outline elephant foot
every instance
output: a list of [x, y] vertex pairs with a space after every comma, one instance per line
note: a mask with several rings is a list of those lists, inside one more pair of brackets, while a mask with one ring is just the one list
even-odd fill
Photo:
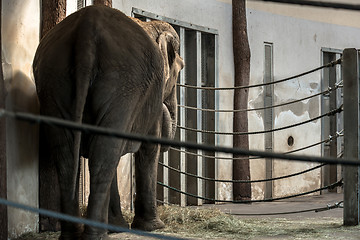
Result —
[[82, 238], [80, 239], [85, 240], [109, 240], [111, 239], [108, 235], [107, 233], [97, 234], [91, 234], [83, 233]]
[[59, 240], [80, 240], [81, 238], [81, 232], [80, 234], [74, 233], [61, 233], [61, 236], [60, 234]]
[[61, 236], [60, 234], [59, 240], [80, 240], [83, 232], [84, 227], [82, 225], [78, 225], [73, 227], [71, 228], [73, 229], [66, 231], [67, 230], [61, 231]]
[[158, 218], [157, 218], [150, 220], [146, 220], [142, 218], [137, 218], [136, 215], [132, 224], [131, 223], [131, 228], [145, 231], [153, 231], [159, 229], [165, 228], [165, 224]]
[[[129, 229], [129, 225], [123, 217], [122, 215], [117, 215], [119, 216], [109, 216], [108, 219], [109, 224], [118, 226], [124, 228]], [[111, 233], [112, 233], [112, 231], [108, 231]]]

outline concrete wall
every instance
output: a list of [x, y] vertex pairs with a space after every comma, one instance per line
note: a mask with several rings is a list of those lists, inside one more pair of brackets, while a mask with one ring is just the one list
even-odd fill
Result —
[[[360, 29], [306, 20], [248, 9], [248, 22], [249, 38], [252, 56], [251, 61], [251, 84], [263, 83], [264, 61], [264, 42], [273, 43], [274, 73], [274, 80], [285, 78], [322, 65], [321, 60], [321, 47], [340, 49], [355, 47], [360, 48]], [[294, 150], [321, 141], [321, 120], [295, 128], [281, 131], [274, 133], [274, 151], [283, 152]], [[280, 84], [274, 86], [274, 105], [312, 95], [321, 91], [321, 70], [312, 74]], [[275, 109], [274, 114], [275, 122], [274, 127], [276, 128], [307, 120], [321, 115], [321, 107], [320, 96], [303, 102]], [[321, 183], [320, 169], [307, 174], [289, 179], [275, 182], [273, 186], [274, 196], [283, 196], [320, 187]], [[311, 163], [293, 163], [275, 160], [273, 168], [273, 177], [280, 176], [310, 168], [316, 165]], [[249, 108], [263, 106], [263, 88], [250, 90], [249, 101]], [[249, 131], [254, 131], [263, 128], [263, 117], [261, 113], [250, 112], [249, 117]], [[265, 161], [251, 161], [252, 179], [262, 179], [265, 175]], [[250, 147], [258, 149], [263, 149], [264, 140], [262, 136], [250, 136]], [[253, 193], [255, 198], [263, 198], [264, 184], [253, 184]], [[319, 146], [298, 153], [302, 154], [321, 155], [321, 147]], [[289, 136], [294, 137], [294, 145], [290, 148], [286, 142]]]
[[[264, 71], [264, 42], [269, 42], [273, 44], [274, 80], [294, 75], [321, 65], [321, 47], [341, 49], [348, 47], [360, 47], [360, 30], [356, 21], [350, 20], [355, 13], [348, 11], [344, 11], [284, 5], [257, 3], [253, 3], [249, 1], [247, 14], [249, 38], [252, 57], [251, 62], [251, 77], [250, 84], [262, 83]], [[219, 30], [219, 87], [233, 87], [233, 73], [231, 15], [231, 1], [227, 0], [171, 1], [164, 1], [160, 0], [155, 4], [140, 0], [136, 1], [118, 1], [114, 0], [112, 5], [130, 15], [132, 7], [138, 8], [161, 15], [183, 21]], [[306, 146], [321, 140], [321, 121], [320, 120], [299, 127], [274, 133], [273, 150], [279, 152], [286, 152]], [[317, 93], [321, 90], [321, 71], [302, 78], [293, 80], [274, 86], [274, 104], [282, 103]], [[274, 114], [274, 128], [280, 127], [307, 120], [321, 114], [321, 103], [320, 96], [297, 104], [275, 109]], [[277, 197], [310, 190], [321, 186], [321, 169], [306, 174], [286, 180], [278, 181], [273, 184], [273, 196]], [[273, 177], [280, 176], [310, 168], [317, 165], [312, 163], [293, 163], [275, 160], [273, 164]], [[249, 112], [249, 131], [256, 131], [264, 129], [263, 112]], [[231, 161], [217, 160], [217, 179], [231, 179], [232, 171]], [[256, 160], [251, 162], [251, 179], [265, 179], [265, 160]], [[250, 90], [249, 101], [249, 108], [263, 107], [263, 88]], [[219, 118], [219, 131], [232, 132], [232, 113], [220, 113]], [[219, 109], [231, 109], [233, 105], [232, 94], [221, 90], [219, 100]], [[232, 185], [219, 183], [217, 199], [232, 199]], [[251, 135], [250, 140], [250, 149], [264, 149], [264, 135]], [[258, 199], [264, 198], [265, 184], [252, 184], [253, 198]], [[218, 145], [232, 146], [232, 136], [220, 136], [217, 140]], [[321, 147], [319, 146], [301, 152], [300, 154], [321, 155]], [[288, 146], [287, 140], [290, 135], [296, 140], [292, 146]]]
[[[315, 21], [320, 22], [353, 27], [360, 28], [360, 16], [357, 11], [344, 10], [340, 9], [326, 8], [318, 7], [304, 6], [293, 4], [283, 4], [267, 2], [255, 1], [247, 0], [247, 8], [255, 9], [279, 15]], [[359, 4], [359, 0], [326, 0], [326, 2], [340, 3], [353, 4]], [[231, 0], [223, 0], [223, 1], [231, 3]], [[311, 0], [316, 1], [318, 0]]]
[[[6, 102], [6, 106], [9, 110], [38, 113], [38, 104], [35, 90], [35, 86], [32, 78], [31, 67], [34, 54], [39, 41], [39, 32], [40, 14], [39, 10], [40, 4], [38, 0], [27, 1], [17, 0], [2, 0], [2, 63], [7, 93]], [[7, 187], [9, 200], [38, 207], [38, 126], [16, 121], [13, 119], [7, 119]], [[15, 237], [25, 232], [38, 231], [38, 215], [11, 208], [8, 209], [9, 233], [9, 237]]]

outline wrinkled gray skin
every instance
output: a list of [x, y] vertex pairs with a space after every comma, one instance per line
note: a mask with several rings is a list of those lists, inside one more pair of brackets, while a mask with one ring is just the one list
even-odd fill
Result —
[[[110, 198], [108, 218], [109, 223], [114, 225], [118, 225], [127, 228], [129, 227], [127, 222], [124, 219], [121, 210], [121, 205], [120, 196], [118, 192], [117, 174], [115, 171], [115, 176], [112, 183], [110, 191]], [[171, 101], [163, 105], [163, 111], [162, 136], [167, 137], [173, 139], [175, 134], [176, 128], [176, 117], [177, 111], [176, 104], [176, 100], [172, 99]], [[159, 41], [159, 32], [163, 32], [170, 31], [172, 35], [177, 35], [170, 25], [162, 21], [158, 21], [144, 22], [140, 20], [135, 18], [130, 18], [142, 27], [152, 40], [158, 43]], [[178, 39], [174, 38], [173, 46], [178, 49]], [[169, 147], [161, 147], [161, 152], [167, 151]], [[179, 64], [173, 66], [177, 68], [181, 66], [182, 69], [184, 63]], [[169, 63], [165, 63], [166, 66]], [[166, 109], [171, 109], [170, 111]], [[176, 71], [180, 71], [180, 69]], [[174, 73], [178, 73], [174, 71]]]
[[[42, 39], [35, 56], [33, 64], [35, 80], [40, 104], [41, 114], [115, 129], [119, 131], [173, 138], [176, 127], [176, 82], [179, 71], [183, 68], [183, 60], [178, 56], [179, 42], [177, 34], [171, 26], [162, 22], [154, 22], [143, 27], [117, 10], [101, 6], [91, 6], [74, 13], [57, 25]], [[135, 216], [131, 227], [146, 230], [152, 230], [164, 227], [156, 212], [156, 183], [158, 158], [161, 150], [159, 145], [145, 144], [97, 135], [80, 133], [66, 129], [44, 126], [45, 137], [49, 147], [50, 156], [56, 163], [59, 179], [61, 195], [61, 208], [64, 213], [79, 216], [78, 191], [78, 168], [80, 155], [89, 158], [90, 180], [90, 193], [87, 214], [88, 218], [103, 222], [108, 222], [110, 188], [120, 157], [127, 153], [135, 153], [135, 168], [137, 192], [135, 203]], [[107, 239], [106, 230], [70, 223], [62, 222], [61, 239]], [[119, 211], [115, 211], [115, 220], [124, 221]]]

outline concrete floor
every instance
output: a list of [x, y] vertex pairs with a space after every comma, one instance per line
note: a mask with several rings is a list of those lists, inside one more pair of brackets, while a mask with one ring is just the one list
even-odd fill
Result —
[[[295, 219], [299, 218], [321, 218], [325, 217], [342, 218], [343, 216], [343, 208], [337, 208], [325, 211], [317, 212], [314, 211], [290, 214], [262, 215], [250, 215], [253, 214], [280, 213], [298, 211], [309, 210], [307, 209], [325, 208], [329, 205], [333, 205], [343, 200], [343, 194], [335, 193], [327, 193], [322, 195], [308, 196], [299, 197], [286, 200], [277, 201], [273, 202], [269, 202], [246, 204], [215, 204], [217, 205], [206, 204], [202, 207], [215, 207], [226, 213], [233, 214], [239, 217], [246, 218], [257, 218], [266, 216], [268, 218], [284, 218], [297, 220]], [[236, 215], [237, 214], [250, 214], [248, 215]]]

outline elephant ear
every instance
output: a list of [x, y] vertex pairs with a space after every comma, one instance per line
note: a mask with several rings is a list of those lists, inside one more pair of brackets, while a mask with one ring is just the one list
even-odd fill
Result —
[[[165, 88], [170, 91], [172, 85], [177, 81], [177, 76], [180, 71], [184, 66], [184, 62], [182, 58], [178, 55], [179, 49], [179, 38], [175, 30], [169, 25], [167, 29], [162, 31], [159, 36], [157, 40], [163, 59], [164, 67], [165, 85], [169, 85]], [[167, 81], [171, 80], [171, 82]]]
[[[169, 31], [165, 31], [160, 34], [160, 35], [157, 40], [163, 59], [164, 69], [165, 84], [167, 84], [167, 81], [170, 79], [171, 75], [171, 71], [174, 66], [172, 65], [176, 62], [176, 58], [179, 57], [177, 53], [178, 49], [179, 49], [179, 45], [177, 36], [175, 36]], [[180, 70], [182, 67], [181, 65]]]

